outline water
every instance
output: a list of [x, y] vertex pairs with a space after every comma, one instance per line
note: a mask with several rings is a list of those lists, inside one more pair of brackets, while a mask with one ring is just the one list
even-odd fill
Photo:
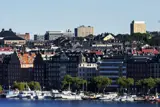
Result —
[[110, 102], [94, 101], [69, 101], [53, 100], [38, 101], [34, 101], [20, 100], [12, 100], [4, 99], [0, 99], [0, 107], [160, 107], [160, 104], [150, 103], [134, 103], [136, 102], [130, 103], [118, 103]]

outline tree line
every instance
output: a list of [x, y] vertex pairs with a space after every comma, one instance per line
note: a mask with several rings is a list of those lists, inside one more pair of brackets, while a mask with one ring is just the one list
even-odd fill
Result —
[[32, 90], [41, 90], [41, 86], [39, 82], [32, 81], [27, 83], [28, 82], [16, 82], [16, 80], [13, 84], [13, 88], [12, 86], [13, 89], [17, 89], [21, 91], [26, 90], [28, 90], [30, 88]]
[[[87, 91], [91, 85], [92, 85], [91, 89], [88, 91], [96, 92], [100, 92], [104, 93], [107, 89], [107, 87], [111, 85], [113, 83], [111, 79], [107, 77], [103, 76], [99, 76], [95, 77], [90, 81], [85, 80], [78, 77], [73, 77], [69, 75], [66, 75], [63, 80], [62, 83], [62, 89], [67, 89], [79, 91], [82, 90]], [[160, 85], [160, 78], [148, 78], [139, 80], [135, 80], [132, 78], [120, 77], [116, 80], [115, 84], [119, 85], [118, 86], [117, 90], [119, 93], [123, 93], [125, 92], [129, 94], [130, 93], [133, 91], [133, 88], [136, 88], [137, 93], [146, 94], [144, 93], [150, 94], [151, 90], [153, 91], [153, 88], [155, 93]]]

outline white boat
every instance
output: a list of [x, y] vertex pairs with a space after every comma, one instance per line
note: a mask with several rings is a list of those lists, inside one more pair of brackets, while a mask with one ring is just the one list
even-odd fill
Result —
[[63, 98], [61, 99], [74, 100], [82, 100], [82, 96], [75, 93], [73, 93], [70, 91], [62, 91], [61, 97]]
[[122, 99], [119, 97], [117, 97], [112, 100], [114, 101], [120, 101]]
[[82, 100], [82, 97], [80, 95], [74, 94], [76, 95], [68, 94], [62, 94], [61, 97], [62, 95], [62, 99], [73, 100]]
[[43, 93], [40, 91], [35, 91], [36, 97], [35, 95], [35, 99], [40, 100], [44, 99], [45, 96], [44, 93]]
[[42, 92], [44, 95], [44, 99], [51, 99], [52, 97], [52, 95], [51, 91], [42, 91]]
[[123, 102], [127, 101], [127, 96], [121, 96], [120, 99], [121, 102]]
[[30, 95], [28, 91], [21, 91], [18, 96], [19, 99], [28, 99], [28, 98]]
[[131, 102], [135, 101], [134, 100], [134, 98], [129, 96], [129, 97], [126, 98], [126, 101]]
[[13, 91], [7, 91], [1, 95], [4, 97], [7, 98], [16, 98], [18, 96], [19, 92], [20, 91], [17, 90]]
[[117, 93], [107, 93], [109, 94], [104, 94], [103, 96], [98, 99], [102, 100], [108, 100], [116, 98], [118, 95]]

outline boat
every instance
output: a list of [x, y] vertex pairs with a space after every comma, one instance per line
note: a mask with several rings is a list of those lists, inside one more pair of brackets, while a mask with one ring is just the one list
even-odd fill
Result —
[[8, 91], [4, 91], [1, 96], [4, 98], [16, 98], [18, 96], [19, 92], [19, 90], [15, 90], [11, 91], [10, 90]]
[[58, 92], [60, 91], [56, 90], [52, 90], [51, 92], [53, 100], [54, 99], [58, 99], [62, 98], [62, 94]]
[[18, 96], [19, 99], [28, 99], [32, 96], [31, 95], [30, 91], [21, 91]]
[[44, 95], [44, 99], [51, 99], [52, 97], [52, 95], [50, 91], [42, 91], [42, 92]]
[[131, 102], [135, 101], [134, 100], [134, 98], [130, 96], [127, 96], [126, 101]]
[[63, 98], [61, 99], [74, 100], [82, 100], [82, 98], [79, 94], [73, 93], [70, 91], [62, 91], [61, 97]]
[[80, 95], [74, 94], [75, 95], [71, 94], [62, 94], [62, 99], [73, 100], [82, 100], [82, 97]]
[[84, 100], [96, 100], [97, 99], [95, 95], [88, 96], [86, 95], [81, 98]]
[[101, 95], [103, 96], [98, 99], [102, 100], [108, 100], [116, 98], [118, 95], [117, 93], [108, 93], [103, 95]]
[[40, 91], [35, 91], [36, 97], [35, 95], [35, 99], [40, 100], [44, 99], [45, 95], [45, 94]]
[[116, 102], [121, 100], [121, 98], [119, 97], [117, 97], [113, 99], [113, 101], [117, 101]]

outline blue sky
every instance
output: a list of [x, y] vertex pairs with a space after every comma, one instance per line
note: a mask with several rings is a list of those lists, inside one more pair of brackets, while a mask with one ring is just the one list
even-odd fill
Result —
[[160, 29], [160, 23], [157, 22], [160, 20], [160, 0], [123, 0], [0, 0], [0, 29], [3, 28], [7, 29], [12, 28], [16, 32], [23, 33], [28, 32], [32, 34], [40, 33], [41, 34], [45, 33], [45, 31], [50, 30], [65, 30], [69, 28], [73, 31], [74, 28], [80, 25], [87, 25], [94, 26], [96, 34], [104, 32], [112, 32], [116, 34], [119, 33], [129, 33], [129, 25], [132, 20], [142, 20], [146, 21], [147, 26], [147, 30], [151, 31]]

